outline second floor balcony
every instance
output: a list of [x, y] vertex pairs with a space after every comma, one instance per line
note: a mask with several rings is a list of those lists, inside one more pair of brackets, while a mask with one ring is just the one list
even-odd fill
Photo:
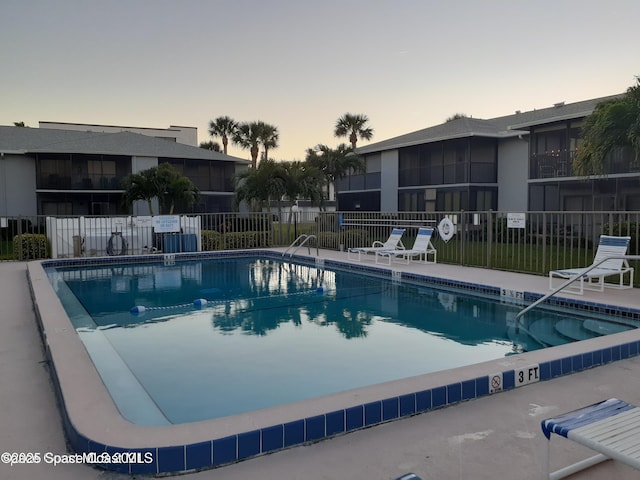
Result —
[[[529, 179], [559, 178], [576, 176], [573, 170], [573, 162], [577, 152], [574, 150], [560, 150], [548, 152], [532, 154], [529, 165], [530, 165]], [[640, 164], [635, 162], [635, 158], [631, 150], [626, 148], [616, 150], [609, 155], [605, 162], [604, 170], [605, 174], [615, 174], [640, 172]]]

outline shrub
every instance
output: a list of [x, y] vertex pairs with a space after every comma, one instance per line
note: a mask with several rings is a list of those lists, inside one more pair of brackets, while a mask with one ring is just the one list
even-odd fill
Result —
[[220, 232], [209, 230], [201, 230], [201, 243], [203, 251], [209, 251], [220, 250], [222, 245], [222, 235]]
[[14, 259], [21, 260], [32, 260], [48, 258], [50, 249], [46, 236], [42, 234], [24, 234], [22, 235], [16, 235], [13, 239], [13, 245]]
[[203, 230], [201, 233], [203, 251], [222, 250], [228, 250], [248, 248], [257, 248], [270, 246], [272, 242], [271, 233], [262, 231], [220, 233], [215, 231]]

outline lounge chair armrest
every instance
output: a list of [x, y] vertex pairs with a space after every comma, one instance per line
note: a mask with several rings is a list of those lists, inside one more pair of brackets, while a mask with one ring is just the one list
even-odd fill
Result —
[[377, 241], [377, 240], [372, 243], [372, 247], [380, 247], [384, 246], [384, 243], [380, 241]]

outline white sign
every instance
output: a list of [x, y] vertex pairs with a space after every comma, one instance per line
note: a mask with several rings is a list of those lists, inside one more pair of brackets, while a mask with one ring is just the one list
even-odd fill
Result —
[[540, 380], [539, 371], [539, 365], [535, 364], [521, 369], [515, 370], [515, 387], [519, 387], [527, 384], [537, 382]]
[[180, 232], [180, 219], [178, 215], [164, 215], [160, 216], [153, 216], [153, 225], [155, 233], [161, 233]]
[[491, 394], [499, 392], [503, 390], [503, 378], [502, 373], [496, 373], [489, 376], [489, 393]]
[[152, 222], [152, 217], [150, 216], [138, 216], [133, 219], [137, 227], [152, 227], [153, 223]]
[[515, 228], [524, 229], [526, 226], [526, 213], [507, 213], [507, 228]]

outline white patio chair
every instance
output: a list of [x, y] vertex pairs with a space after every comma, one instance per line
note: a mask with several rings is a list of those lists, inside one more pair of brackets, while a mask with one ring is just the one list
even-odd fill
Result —
[[432, 257], [432, 263], [436, 263], [436, 250], [431, 244], [431, 240], [434, 230], [433, 228], [426, 228], [420, 227], [415, 242], [412, 248], [408, 250], [381, 250], [376, 252], [376, 263], [385, 263], [380, 260], [385, 259], [390, 266], [392, 259], [402, 259], [409, 265], [410, 260], [416, 257], [420, 259], [424, 258], [424, 263], [428, 263], [430, 254]]
[[[401, 239], [406, 229], [398, 228], [394, 228], [389, 237], [384, 243], [379, 241], [374, 241], [371, 247], [364, 247], [348, 248], [348, 258], [351, 260], [361, 261], [363, 254], [375, 253], [384, 250], [389, 250], [404, 249], [404, 245], [402, 244]], [[357, 254], [357, 258], [355, 258], [355, 254]]]
[[[549, 479], [557, 480], [573, 474], [606, 460], [614, 459], [640, 471], [640, 408], [612, 398], [593, 405], [553, 418], [542, 421], [541, 427], [547, 440], [547, 473]], [[550, 443], [552, 432], [600, 453], [596, 455], [550, 473]]]
[[[604, 287], [623, 289], [632, 288], [634, 270], [625, 259], [611, 259], [587, 272], [588, 267], [549, 271], [549, 288], [554, 290], [553, 278], [558, 277], [566, 280], [574, 277], [580, 278], [563, 290], [565, 291], [582, 295], [585, 290], [604, 291]], [[599, 243], [592, 266], [610, 256], [622, 256], [626, 254], [631, 238], [627, 236], [623, 237], [601, 235]], [[605, 283], [605, 278], [615, 275], [619, 276], [619, 284]], [[629, 272], [629, 284], [624, 284], [624, 276]]]

